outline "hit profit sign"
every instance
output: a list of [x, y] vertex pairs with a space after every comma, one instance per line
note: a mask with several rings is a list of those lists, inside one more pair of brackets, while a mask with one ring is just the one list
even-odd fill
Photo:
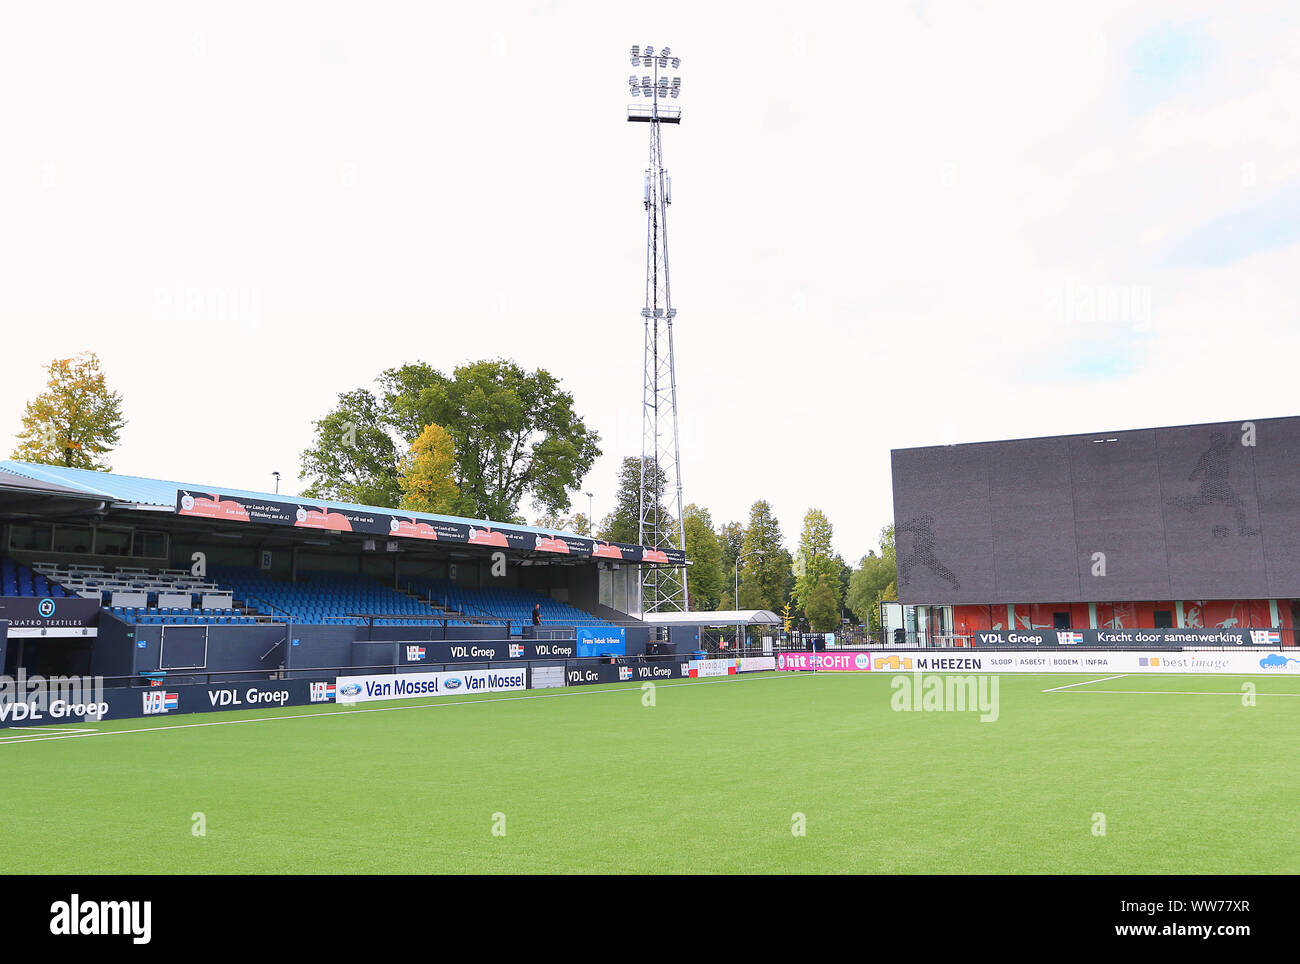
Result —
[[499, 670], [473, 670], [457, 672], [423, 673], [338, 677], [336, 685], [336, 702], [340, 704], [434, 696], [452, 696], [468, 694], [501, 692], [527, 689], [526, 669], [520, 668]]

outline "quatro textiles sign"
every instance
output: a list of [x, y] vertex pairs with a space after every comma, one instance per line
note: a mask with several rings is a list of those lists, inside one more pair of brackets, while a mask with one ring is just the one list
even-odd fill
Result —
[[526, 689], [526, 669], [520, 668], [496, 670], [469, 670], [457, 672], [395, 674], [362, 676], [341, 676], [336, 680], [335, 701], [343, 705], [363, 702], [437, 696], [460, 696], [468, 694], [506, 692]]
[[800, 652], [782, 653], [777, 656], [777, 669], [789, 671], [824, 671], [863, 672], [872, 670], [872, 658], [869, 652], [828, 652], [818, 653]]
[[0, 597], [0, 620], [8, 620], [10, 630], [66, 628], [76, 628], [90, 626], [96, 623], [100, 608], [99, 602], [89, 599], [65, 597]]

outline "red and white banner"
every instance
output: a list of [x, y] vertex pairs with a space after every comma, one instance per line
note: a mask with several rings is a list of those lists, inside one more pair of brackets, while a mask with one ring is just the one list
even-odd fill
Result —
[[737, 674], [737, 659], [706, 659], [704, 660], [691, 660], [688, 664], [688, 670], [687, 675], [692, 678], [701, 677], [717, 677]]

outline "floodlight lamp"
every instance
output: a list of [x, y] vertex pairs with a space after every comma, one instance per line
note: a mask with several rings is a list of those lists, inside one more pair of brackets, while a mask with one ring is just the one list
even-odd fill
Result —
[[679, 69], [681, 61], [679, 57], [672, 57], [671, 62], [673, 69]]
[[661, 49], [660, 54], [662, 56], [670, 56], [672, 50], [666, 46]]
[[639, 56], [640, 49], [640, 45], [631, 45], [631, 56], [635, 57]]
[[654, 55], [654, 50], [653, 46], [646, 45], [644, 52], [646, 57], [651, 59]]

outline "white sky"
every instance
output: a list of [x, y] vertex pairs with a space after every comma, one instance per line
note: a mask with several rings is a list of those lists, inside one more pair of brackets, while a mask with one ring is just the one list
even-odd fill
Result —
[[[624, 122], [630, 44], [670, 45], [682, 59], [684, 124], [666, 130], [666, 162], [675, 183], [670, 222], [685, 493], [721, 522], [745, 518], [755, 498], [772, 501], [792, 549], [808, 506], [827, 512], [839, 551], [856, 562], [892, 515], [888, 453], [893, 447], [1295, 414], [1300, 375], [1300, 14], [1295, 3], [662, 3], [654, 5], [538, 2], [442, 3], [8, 4], [0, 15], [0, 446], [11, 451], [24, 402], [40, 391], [49, 359], [92, 348], [124, 397], [129, 424], [111, 463], [118, 472], [270, 490], [275, 469], [296, 492], [299, 453], [338, 392], [368, 383], [382, 368], [421, 358], [446, 371], [463, 361], [503, 355], [559, 375], [606, 450], [587, 481], [599, 517], [611, 510], [618, 461], [639, 452], [644, 235], [641, 189], [646, 127]], [[189, 290], [206, 298], [197, 318], [174, 302]]]

